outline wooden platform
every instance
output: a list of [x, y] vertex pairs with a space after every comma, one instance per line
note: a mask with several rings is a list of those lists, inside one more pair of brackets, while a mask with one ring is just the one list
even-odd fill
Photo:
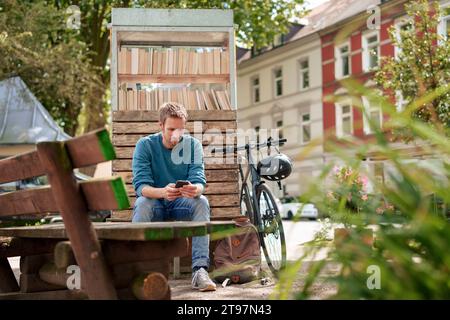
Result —
[[[232, 230], [235, 224], [231, 221], [198, 222], [184, 221], [175, 221], [173, 222], [157, 222], [139, 223], [119, 222], [93, 223], [95, 230], [99, 239], [112, 240], [140, 241], [157, 240], [166, 240], [186, 237], [199, 236]], [[39, 226], [0, 228], [0, 236], [9, 237], [36, 238], [68, 239], [66, 229], [62, 223], [52, 224]]]

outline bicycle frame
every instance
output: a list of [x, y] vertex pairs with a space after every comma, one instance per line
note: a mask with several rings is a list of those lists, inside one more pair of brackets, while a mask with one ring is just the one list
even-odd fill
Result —
[[251, 194], [255, 196], [250, 196], [252, 208], [251, 207], [252, 213], [256, 219], [259, 219], [259, 215], [255, 214], [255, 213], [259, 212], [259, 205], [256, 198], [256, 190], [261, 183], [265, 183], [261, 179], [257, 171], [257, 168], [254, 163], [252, 155], [250, 151], [250, 147], [248, 144], [245, 146], [246, 154], [246, 158], [248, 162], [247, 171], [244, 176], [242, 164], [239, 164], [239, 170], [242, 181], [242, 186], [246, 185], [249, 176], [250, 176], [251, 188]]

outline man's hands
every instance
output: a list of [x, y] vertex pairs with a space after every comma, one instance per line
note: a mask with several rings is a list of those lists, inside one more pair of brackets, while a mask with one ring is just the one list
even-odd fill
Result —
[[193, 198], [196, 197], [201, 194], [201, 190], [199, 185], [195, 184], [194, 185], [190, 183], [189, 185], [185, 185], [181, 188], [179, 188], [183, 197], [189, 198]]
[[180, 188], [175, 188], [175, 184], [174, 183], [170, 183], [163, 189], [164, 199], [169, 200], [167, 201], [172, 201], [182, 196], [181, 191], [180, 193]]
[[194, 184], [184, 185], [183, 187], [179, 188], [175, 188], [175, 184], [174, 183], [170, 183], [164, 188], [163, 189], [164, 198], [168, 200], [168, 201], [172, 201], [180, 197], [193, 198], [198, 196], [202, 193], [202, 189], [203, 189], [200, 185]]

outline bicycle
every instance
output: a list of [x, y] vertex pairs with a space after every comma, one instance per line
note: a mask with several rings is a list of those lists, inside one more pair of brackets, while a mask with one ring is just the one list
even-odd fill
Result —
[[[251, 152], [256, 146], [257, 150], [263, 147], [268, 147], [268, 155], [270, 155], [270, 147], [279, 145], [282, 146], [288, 139], [272, 140], [270, 137], [266, 142], [255, 144], [246, 144], [242, 146], [219, 148], [213, 148], [212, 153], [224, 152], [227, 153], [235, 153], [242, 150], [246, 150], [247, 167], [247, 171], [244, 176], [242, 163], [239, 163], [239, 171], [242, 182], [240, 197], [240, 202], [241, 214], [247, 216], [253, 224], [257, 227], [262, 248], [268, 265], [273, 274], [275, 275], [286, 266], [286, 245], [284, 231], [280, 214], [276, 201], [272, 193], [261, 178], [260, 173], [257, 167], [254, 163]], [[247, 182], [250, 175], [251, 188]]]

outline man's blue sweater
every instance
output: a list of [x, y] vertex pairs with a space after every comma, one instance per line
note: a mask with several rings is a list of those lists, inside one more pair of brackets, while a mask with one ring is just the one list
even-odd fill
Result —
[[157, 188], [162, 188], [170, 183], [174, 183], [178, 180], [187, 180], [194, 184], [198, 183], [205, 186], [206, 182], [203, 159], [203, 151], [201, 143], [196, 139], [189, 135], [183, 135], [179, 143], [172, 149], [168, 149], [163, 145], [161, 132], [141, 138], [137, 143], [133, 156], [132, 166], [133, 176], [133, 183], [137, 196], [142, 196], [142, 190], [145, 186], [149, 186]]

